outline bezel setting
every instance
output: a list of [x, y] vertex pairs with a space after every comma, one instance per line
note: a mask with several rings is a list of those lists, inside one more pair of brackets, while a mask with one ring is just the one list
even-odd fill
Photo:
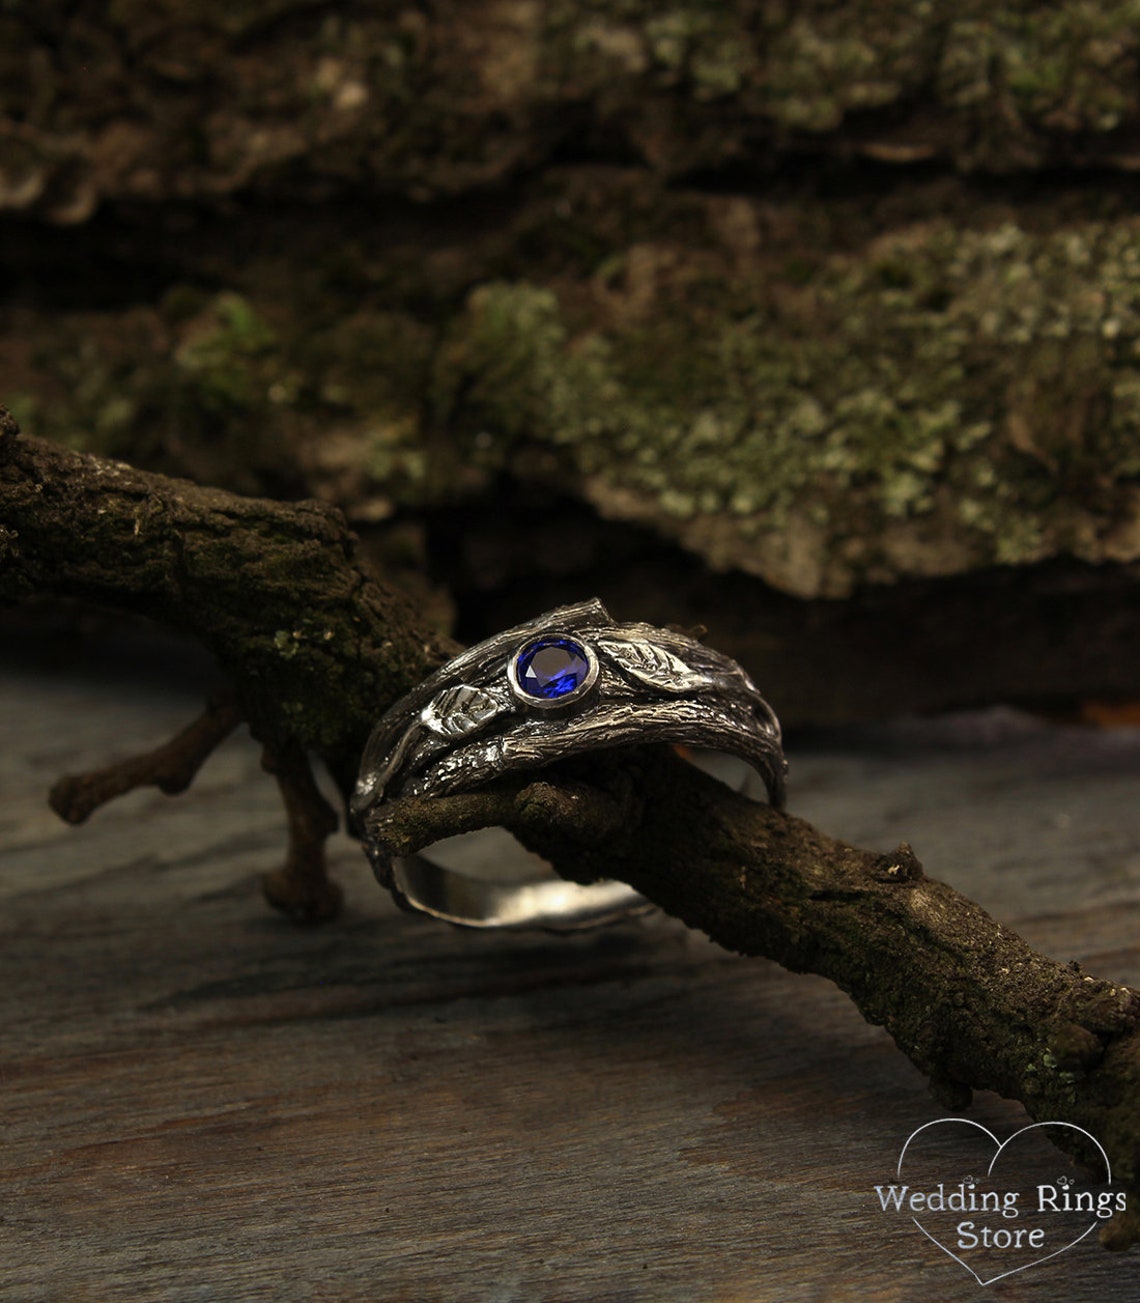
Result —
[[[589, 643], [574, 634], [560, 630], [548, 630], [528, 638], [513, 651], [507, 662], [506, 670], [508, 682], [513, 695], [521, 703], [541, 711], [555, 711], [579, 704], [590, 694], [598, 679], [599, 663], [596, 653]], [[526, 653], [547, 644], [568, 643], [580, 651], [586, 662], [587, 670], [581, 682], [570, 691], [551, 697], [536, 696], [526, 690], [519, 679], [519, 666]]]

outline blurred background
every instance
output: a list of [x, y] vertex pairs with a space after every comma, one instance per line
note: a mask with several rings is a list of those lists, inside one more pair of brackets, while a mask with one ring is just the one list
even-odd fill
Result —
[[[792, 737], [791, 809], [830, 834], [883, 850], [908, 840], [928, 867], [1052, 957], [1140, 986], [1140, 729], [1069, 726], [1140, 721], [1140, 8], [1127, 0], [0, 0], [0, 398], [30, 435], [242, 493], [337, 503], [388, 580], [405, 587], [433, 626], [471, 642], [561, 603], [598, 595], [616, 618], [695, 626], [750, 670]], [[227, 740], [183, 797], [136, 789], [76, 831], [47, 807], [52, 782], [156, 746], [195, 717], [219, 672], [197, 646], [116, 615], [33, 601], [0, 613], [0, 1087], [0, 1296], [24, 1299], [615, 1299], [673, 1303], [978, 1300], [976, 1282], [908, 1226], [887, 1225], [872, 1188], [893, 1177], [904, 1138], [942, 1110], [921, 1075], [830, 981], [735, 957], [666, 915], [571, 937], [465, 932], [399, 912], [347, 835], [329, 843], [347, 909], [322, 929], [299, 929], [265, 907], [259, 882], [284, 857], [286, 812], [244, 729]], [[1136, 1265], [1090, 1242], [1012, 1285], [1030, 1303], [1124, 1298]], [[972, 1115], [1005, 1137], [1025, 1123], [1022, 1108], [982, 1091]]]
[[[1140, 178], [1140, 29], [1129, 4], [641, 3], [636, 0], [324, 5], [305, 0], [5, 1], [0, 6], [0, 396], [30, 434], [250, 494], [330, 499], [344, 509], [384, 572], [411, 590], [433, 622], [470, 641], [561, 602], [599, 595], [617, 618], [707, 625], [709, 641], [743, 660], [789, 725], [829, 724], [997, 702], [1110, 718], [1140, 693]], [[63, 646], [76, 617], [25, 610], [4, 617]]]

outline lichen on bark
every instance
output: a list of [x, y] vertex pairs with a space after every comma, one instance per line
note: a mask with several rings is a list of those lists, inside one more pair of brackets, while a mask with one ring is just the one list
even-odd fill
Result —
[[1140, 379], [1134, 351], [1140, 339], [1140, 261], [1131, 224], [1088, 224], [1041, 236], [1011, 224], [973, 232], [942, 223], [883, 236], [856, 255], [826, 258], [801, 288], [754, 278], [696, 278], [695, 260], [662, 246], [631, 248], [613, 282], [622, 306], [592, 305], [589, 320], [567, 292], [520, 283], [484, 285], [474, 290], [441, 353], [444, 383], [463, 394], [465, 425], [511, 441], [536, 439], [566, 452], [587, 496], [604, 512], [650, 520], [720, 567], [737, 566], [801, 596], [840, 596], [860, 584], [1071, 555], [1087, 560], [1133, 561], [1140, 553]]
[[172, 3], [10, 0], [0, 11], [0, 206], [71, 222], [86, 221], [104, 200], [212, 198], [248, 190], [318, 196], [347, 185], [422, 198], [500, 182], [549, 159], [567, 140], [587, 134], [600, 152], [623, 152], [669, 177], [746, 161], [761, 166], [794, 151], [906, 161], [938, 159], [958, 167], [1008, 171], [1060, 163], [1133, 164], [1131, 132], [1140, 116], [1136, 71], [1138, 37], [1131, 3], [954, 4], [947, 0], [788, 4], [628, 0], [543, 4], [528, 0], [354, 9], [346, 13], [298, 0]]
[[721, 569], [739, 568], [797, 596], [841, 596], [863, 586], [1064, 557], [1123, 563], [1140, 557], [1140, 266], [1137, 220], [992, 201], [972, 208], [970, 191], [937, 185], [911, 196], [904, 214], [883, 223], [854, 200], [823, 202], [796, 194], [767, 199], [655, 189], [640, 173], [574, 171], [541, 181], [511, 204], [457, 229], [444, 214], [412, 231], [401, 214], [372, 232], [360, 215], [332, 253], [324, 225], [282, 227], [284, 249], [230, 268], [231, 287], [211, 293], [201, 283], [217, 261], [220, 229], [168, 250], [173, 263], [149, 306], [32, 316], [10, 309], [0, 347], [22, 416], [44, 432], [100, 452], [249, 492], [319, 493], [365, 521], [404, 508], [463, 500], [502, 474], [558, 482], [609, 516], [643, 522]]

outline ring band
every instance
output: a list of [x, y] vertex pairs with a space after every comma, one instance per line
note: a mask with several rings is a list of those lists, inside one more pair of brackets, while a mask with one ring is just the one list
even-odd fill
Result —
[[539, 927], [560, 931], [592, 926], [652, 907], [627, 885], [606, 880], [583, 886], [560, 879], [497, 883], [465, 876], [421, 854], [393, 859], [386, 849], [377, 816], [386, 802], [407, 796], [432, 797], [477, 789], [505, 773], [536, 769], [585, 752], [661, 741], [730, 753], [750, 764], [762, 777], [772, 806], [783, 808], [786, 767], [778, 719], [742, 667], [683, 632], [642, 623], [615, 623], [599, 600], [593, 599], [546, 613], [463, 651], [390, 708], [377, 723], [366, 747], [352, 804], [353, 823], [366, 843], [376, 876], [401, 905], [462, 925], [480, 927]]

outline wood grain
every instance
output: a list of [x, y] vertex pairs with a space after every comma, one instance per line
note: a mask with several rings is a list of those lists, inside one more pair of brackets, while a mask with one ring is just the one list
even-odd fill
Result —
[[[663, 916], [576, 938], [477, 935], [399, 913], [375, 886], [355, 845], [339, 840], [332, 859], [349, 898], [344, 917], [320, 930], [302, 930], [266, 912], [256, 881], [280, 856], [283, 821], [275, 791], [247, 737], [232, 738], [180, 799], [135, 792], [76, 831], [59, 823], [45, 805], [54, 778], [157, 743], [195, 714], [200, 698], [164, 686], [10, 670], [0, 684], [0, 1030], [0, 1299], [717, 1300], [978, 1299], [980, 1287], [916, 1231], [881, 1214], [872, 1186], [890, 1178], [904, 1138], [942, 1111], [882, 1031], [868, 1026], [831, 984], [732, 956]], [[790, 807], [830, 832], [870, 846], [910, 840], [929, 867], [1019, 930], [1031, 944], [1113, 980], [1140, 982], [1139, 733], [1049, 728], [1005, 711], [948, 722], [864, 730], [793, 749]], [[1137, 1285], [1137, 1254], [1110, 1255], [1090, 1244], [991, 1288], [995, 1296], [1035, 1300], [1125, 1298]], [[1025, 1120], [1020, 1107], [982, 1095], [970, 1115], [1005, 1136]]]

